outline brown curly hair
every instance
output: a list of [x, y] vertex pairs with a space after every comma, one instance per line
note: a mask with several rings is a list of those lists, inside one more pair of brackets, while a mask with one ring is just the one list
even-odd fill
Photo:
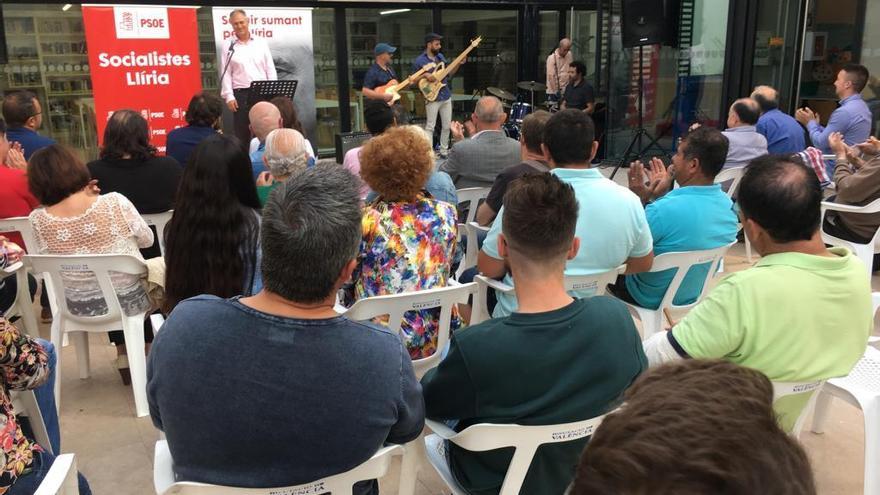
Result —
[[361, 177], [382, 199], [390, 201], [414, 201], [426, 183], [433, 169], [433, 155], [430, 142], [422, 129], [415, 126], [391, 127], [383, 133], [370, 139], [360, 151]]

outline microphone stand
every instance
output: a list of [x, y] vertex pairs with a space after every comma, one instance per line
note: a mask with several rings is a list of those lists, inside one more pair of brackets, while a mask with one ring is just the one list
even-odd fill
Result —
[[219, 81], [221, 88], [223, 83], [222, 81], [229, 67], [229, 63], [234, 53], [234, 46], [237, 40], [233, 40], [230, 45], [227, 56], [221, 76]]

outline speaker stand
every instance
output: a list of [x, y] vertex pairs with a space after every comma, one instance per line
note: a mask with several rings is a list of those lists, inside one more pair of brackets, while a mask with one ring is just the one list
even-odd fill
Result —
[[[653, 147], [659, 149], [663, 154], [669, 153], [658, 143], [659, 137], [652, 136], [643, 126], [643, 98], [644, 86], [643, 63], [643, 45], [638, 45], [639, 58], [637, 112], [637, 118], [638, 126], [622, 157], [615, 166], [609, 178], [613, 179], [621, 166], [628, 162], [630, 156], [633, 152], [634, 147], [637, 151], [634, 157], [640, 159], [645, 153]], [[642, 148], [642, 140], [643, 136], [649, 139], [648, 145]]]

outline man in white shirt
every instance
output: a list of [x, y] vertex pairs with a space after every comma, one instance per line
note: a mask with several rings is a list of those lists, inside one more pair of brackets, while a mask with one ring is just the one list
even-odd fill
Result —
[[742, 98], [735, 101], [730, 107], [727, 122], [728, 127], [723, 133], [729, 142], [728, 153], [724, 168], [743, 167], [756, 158], [768, 154], [768, 146], [766, 138], [757, 131], [757, 123], [761, 114], [760, 109], [756, 101], [749, 98]]
[[249, 27], [249, 18], [243, 9], [236, 9], [229, 14], [229, 23], [232, 27], [235, 35], [229, 43], [224, 45], [223, 64], [223, 73], [221, 83], [221, 96], [234, 114], [234, 134], [239, 138], [246, 150], [251, 138], [248, 115], [250, 108], [248, 104], [251, 83], [255, 81], [276, 80], [277, 75], [273, 59], [266, 41], [250, 34]]

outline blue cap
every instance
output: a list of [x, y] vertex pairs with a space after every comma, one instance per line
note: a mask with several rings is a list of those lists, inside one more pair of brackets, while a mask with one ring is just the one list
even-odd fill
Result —
[[398, 49], [386, 43], [378, 43], [374, 49], [374, 55], [378, 56], [384, 53], [393, 53]]

